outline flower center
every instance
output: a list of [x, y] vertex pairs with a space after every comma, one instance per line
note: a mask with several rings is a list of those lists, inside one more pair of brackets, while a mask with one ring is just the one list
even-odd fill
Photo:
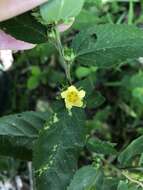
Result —
[[79, 99], [77, 92], [72, 91], [68, 93], [67, 98], [69, 102], [74, 103]]

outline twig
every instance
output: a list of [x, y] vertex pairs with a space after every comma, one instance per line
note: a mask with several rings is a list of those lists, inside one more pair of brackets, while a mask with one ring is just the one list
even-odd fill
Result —
[[135, 183], [141, 187], [143, 188], [143, 183], [132, 178], [124, 171], [122, 173], [123, 176], [127, 178], [127, 179], [133, 183]]
[[112, 164], [107, 161], [107, 160], [102, 157], [101, 156], [102, 161], [112, 169], [118, 173], [118, 175], [120, 175], [121, 177], [121, 175], [125, 177], [127, 179], [132, 183], [134, 183], [143, 188], [143, 183], [135, 179], [134, 179], [128, 175], [126, 171], [124, 170], [122, 170], [118, 168]]
[[130, 0], [129, 3], [129, 7], [128, 20], [128, 24], [131, 25], [133, 24], [134, 12], [134, 4], [133, 0]]
[[72, 83], [72, 81], [70, 71], [70, 63], [68, 63], [65, 61], [65, 57], [64, 52], [61, 41], [60, 34], [57, 28], [55, 26], [55, 32], [57, 44], [57, 46], [56, 46], [58, 50], [60, 57], [61, 62], [65, 70], [66, 76], [70, 84]]
[[33, 180], [32, 167], [32, 162], [28, 162], [28, 166], [29, 176], [30, 186], [30, 190], [33, 190]]

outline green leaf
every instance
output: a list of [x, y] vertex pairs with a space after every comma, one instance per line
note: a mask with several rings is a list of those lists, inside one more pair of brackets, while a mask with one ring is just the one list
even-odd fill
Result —
[[102, 19], [100, 18], [97, 16], [96, 16], [94, 12], [90, 12], [89, 10], [84, 10], [84, 8], [76, 18], [74, 23], [72, 27], [77, 30], [78, 28], [78, 30], [85, 29], [88, 27], [95, 26], [95, 24], [96, 24]]
[[143, 188], [141, 188], [136, 184], [131, 183], [127, 183], [127, 181], [120, 181], [118, 185], [118, 186], [117, 190], [140, 190]]
[[20, 40], [28, 42], [37, 44], [38, 43], [42, 43], [47, 41], [47, 29], [34, 19], [34, 17], [29, 14], [26, 13], [26, 14], [21, 15], [12, 19], [2, 22], [0, 22], [0, 29], [4, 30], [7, 33]]
[[141, 70], [140, 72], [132, 76], [130, 80], [130, 89], [132, 92], [132, 96], [142, 104], [143, 104], [143, 73]]
[[40, 112], [34, 112], [30, 111], [28, 112], [24, 112], [20, 114], [10, 115], [0, 118], [0, 155], [10, 156], [22, 159], [31, 160], [32, 154], [33, 143], [37, 138], [39, 130], [41, 129], [48, 118], [50, 114], [48, 112], [44, 113]]
[[101, 141], [100, 139], [93, 137], [95, 138], [90, 138], [88, 141], [87, 146], [89, 150], [100, 154], [108, 155], [112, 155], [117, 153], [115, 148], [114, 148], [113, 144], [110, 143], [105, 141]]
[[49, 69], [48, 74], [48, 76], [46, 76], [47, 81], [50, 86], [55, 87], [59, 85], [59, 84], [63, 84], [65, 80], [65, 76], [62, 72], [54, 70], [55, 69]]
[[116, 190], [118, 185], [118, 178], [117, 177], [115, 178], [111, 177], [113, 178], [105, 178], [103, 184], [102, 188], [100, 189], [97, 190]]
[[11, 169], [13, 167], [14, 169], [14, 165], [13, 158], [9, 158], [4, 156], [0, 156], [0, 171], [7, 171]]
[[[98, 170], [96, 169], [92, 166], [85, 166], [83, 167], [76, 172], [72, 181], [71, 182], [71, 183], [67, 189], [68, 190], [92, 190], [92, 189], [96, 190], [96, 186], [97, 187], [100, 186], [100, 188], [102, 183], [103, 183], [102, 179], [103, 181], [103, 174], [101, 170]], [[97, 189], [98, 190], [98, 187]]]
[[80, 79], [87, 76], [91, 73], [90, 68], [80, 66], [80, 67], [77, 68], [75, 73], [78, 79], [79, 78]]
[[38, 66], [39, 62], [39, 59], [41, 63], [45, 63], [45, 62], [51, 55], [52, 54], [57, 53], [57, 51], [52, 43], [50, 41], [47, 43], [38, 44], [35, 48], [25, 52], [25, 54], [21, 56], [27, 56], [27, 57], [35, 62], [36, 62], [35, 60], [37, 60], [37, 64]]
[[143, 88], [140, 88], [138, 87], [132, 90], [132, 92], [133, 97], [134, 97], [139, 100], [142, 105], [143, 103]]
[[96, 76], [93, 72], [92, 74], [88, 76], [88, 77], [84, 79], [79, 81], [79, 82], [76, 83], [76, 86], [79, 88], [81, 88], [86, 91], [86, 96], [87, 100], [92, 93], [95, 88], [96, 83], [97, 81]]
[[40, 67], [35, 65], [36, 66], [32, 66], [31, 69], [31, 74], [35, 76], [37, 76], [41, 75], [42, 71], [41, 73]]
[[137, 88], [143, 88], [143, 72], [141, 71], [138, 73], [137, 73], [130, 78], [130, 86], [131, 84], [130, 88], [132, 89]]
[[85, 124], [85, 116], [82, 110], [78, 109], [72, 111], [72, 116], [66, 111], [61, 111], [61, 113], [53, 115], [47, 124], [42, 132], [41, 132], [36, 144], [35, 143], [34, 160], [34, 165], [36, 172], [37, 182], [36, 180], [37, 186], [37, 190], [47, 190], [47, 186], [49, 190], [61, 190], [65, 189], [69, 184], [72, 177], [77, 168], [77, 162], [80, 151], [84, 144], [85, 140], [84, 126]]
[[142, 152], [139, 162], [139, 166], [143, 166], [143, 154]]
[[122, 25], [104, 24], [106, 25], [101, 25], [89, 28], [86, 30], [84, 30], [77, 35], [73, 41], [72, 47], [74, 50], [76, 57], [76, 61], [82, 64], [83, 65], [94, 65], [102, 68], [102, 67], [106, 68], [115, 65], [119, 64], [128, 60], [129, 59], [134, 59], [142, 56], [143, 48], [143, 31], [134, 26]]
[[126, 182], [122, 181], [120, 181], [118, 185], [118, 186], [117, 190], [130, 190], [128, 188], [128, 184]]
[[103, 97], [101, 93], [97, 91], [97, 92], [91, 94], [87, 99], [87, 107], [91, 109], [96, 108], [97, 108], [102, 105], [105, 101], [104, 95]]
[[132, 141], [131, 144], [128, 145], [127, 148], [122, 151], [118, 158], [119, 162], [124, 166], [128, 166], [134, 157], [143, 153], [143, 136], [140, 137]]
[[61, 20], [64, 21], [72, 17], [74, 17], [78, 15], [81, 10], [84, 3], [84, 0], [66, 0], [50, 0], [45, 4], [41, 6], [40, 11], [42, 17], [44, 21], [46, 21], [48, 23], [53, 23], [61, 21]]
[[81, 79], [81, 78], [89, 76], [91, 73], [95, 73], [97, 69], [96, 67], [86, 67], [80, 66], [76, 69], [75, 73], [77, 77], [77, 78]]
[[40, 82], [40, 81], [39, 77], [35, 76], [32, 76], [28, 79], [27, 84], [27, 88], [31, 90], [35, 89], [39, 86]]

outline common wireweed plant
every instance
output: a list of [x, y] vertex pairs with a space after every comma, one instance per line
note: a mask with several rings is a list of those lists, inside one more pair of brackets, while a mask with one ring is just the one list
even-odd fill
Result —
[[[59, 79], [53, 99], [56, 101], [50, 101], [48, 112], [39, 112], [29, 111], [12, 115], [5, 116], [0, 118], [0, 154], [3, 155], [33, 162], [33, 178], [35, 182], [35, 189], [40, 190], [138, 190], [143, 189], [143, 176], [142, 172], [143, 156], [142, 116], [143, 112], [143, 78], [142, 63], [137, 60], [143, 56], [143, 30], [133, 24], [133, 1], [130, 1], [128, 20], [125, 24], [121, 24], [127, 15], [121, 15], [118, 20], [111, 23], [111, 16], [108, 12], [108, 17], [104, 17], [105, 12], [109, 7], [102, 4], [101, 0], [50, 0], [39, 8], [37, 8], [32, 11], [21, 15], [0, 23], [0, 29], [9, 34], [17, 39], [34, 44], [39, 44], [46, 43], [55, 48], [54, 53], [58, 59], [59, 68], [64, 70], [65, 76], [64, 80]], [[43, 79], [42, 71], [40, 71], [36, 68], [33, 72], [32, 78], [29, 79], [29, 88], [35, 89]], [[119, 8], [117, 3], [113, 2], [112, 6], [112, 10], [116, 15]], [[67, 32], [61, 33], [67, 28]], [[137, 23], [142, 22], [138, 19]], [[104, 6], [103, 12], [101, 11]]]

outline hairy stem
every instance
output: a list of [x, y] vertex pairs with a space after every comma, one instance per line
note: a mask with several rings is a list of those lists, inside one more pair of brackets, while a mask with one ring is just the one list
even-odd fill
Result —
[[71, 66], [69, 62], [66, 62], [65, 58], [64, 51], [61, 41], [60, 34], [57, 28], [55, 28], [56, 42], [57, 46], [56, 46], [58, 50], [60, 56], [60, 60], [65, 71], [68, 82], [71, 84], [72, 82], [70, 71], [71, 68], [69, 67]]
[[123, 176], [129, 181], [132, 183], [139, 185], [138, 186], [143, 188], [143, 183], [142, 182], [135, 179], [131, 177], [127, 171], [128, 170], [122, 170], [118, 168], [108, 161], [102, 157], [101, 156], [101, 160], [110, 168], [115, 171], [118, 175]]
[[128, 20], [128, 24], [131, 25], [133, 24], [134, 12], [134, 4], [133, 0], [130, 0], [129, 3], [129, 7]]

